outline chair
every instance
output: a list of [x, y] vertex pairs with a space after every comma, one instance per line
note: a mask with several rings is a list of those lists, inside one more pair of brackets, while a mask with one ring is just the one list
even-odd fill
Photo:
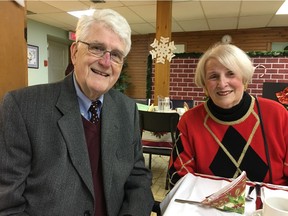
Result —
[[[152, 157], [153, 154], [158, 155], [170, 156], [173, 147], [176, 141], [176, 131], [177, 125], [179, 121], [179, 113], [153, 112], [143, 111], [139, 110], [140, 122], [140, 127], [143, 138], [143, 130], [155, 133], [162, 134], [169, 133], [172, 139], [168, 142], [146, 141], [142, 139], [143, 149], [143, 153], [149, 154], [149, 169], [151, 169]], [[168, 189], [169, 180], [168, 177], [168, 172], [167, 175], [165, 188]]]
[[[140, 127], [142, 135], [144, 130], [156, 133], [170, 133], [171, 138], [171, 142], [167, 146], [163, 146], [163, 142], [142, 141], [143, 147], [143, 153], [149, 154], [149, 168], [151, 169], [152, 158], [152, 154], [170, 156], [173, 147], [176, 141], [176, 131], [177, 125], [179, 121], [179, 113], [150, 112], [139, 110], [140, 123]], [[159, 201], [155, 201], [152, 211], [153, 212], [157, 213], [157, 216], [161, 216], [160, 203]], [[168, 189], [169, 182], [168, 169], [167, 171], [165, 189]]]
[[175, 99], [171, 99], [173, 105], [173, 109], [177, 108], [178, 107], [184, 107], [184, 103], [185, 101], [188, 105], [190, 109], [191, 108], [194, 106], [194, 100], [189, 100]]

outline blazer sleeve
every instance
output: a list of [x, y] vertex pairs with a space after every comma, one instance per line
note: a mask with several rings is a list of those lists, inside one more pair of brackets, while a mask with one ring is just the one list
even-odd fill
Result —
[[22, 216], [25, 208], [25, 200], [22, 195], [25, 188], [25, 180], [30, 171], [31, 151], [28, 134], [18, 106], [13, 96], [9, 92], [4, 98], [0, 106], [0, 174], [0, 215], [5, 215], [16, 214], [22, 212]]

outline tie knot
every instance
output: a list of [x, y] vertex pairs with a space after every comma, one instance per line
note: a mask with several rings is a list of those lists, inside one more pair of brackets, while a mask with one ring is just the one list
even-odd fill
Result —
[[92, 101], [91, 105], [89, 109], [91, 112], [91, 108], [93, 111], [93, 109], [95, 110], [100, 106], [101, 102], [98, 100], [96, 101]]

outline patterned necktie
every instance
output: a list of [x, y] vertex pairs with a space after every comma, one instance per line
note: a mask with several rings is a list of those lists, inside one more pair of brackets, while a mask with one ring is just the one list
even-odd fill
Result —
[[94, 124], [95, 124], [99, 121], [99, 117], [97, 112], [97, 108], [100, 107], [101, 103], [98, 99], [97, 101], [94, 101], [92, 102], [90, 107], [89, 108], [90, 113], [91, 111], [91, 115], [90, 122], [92, 122]]

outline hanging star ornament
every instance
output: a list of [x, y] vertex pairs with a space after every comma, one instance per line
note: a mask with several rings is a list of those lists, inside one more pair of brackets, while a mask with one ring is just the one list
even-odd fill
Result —
[[150, 46], [154, 48], [154, 49], [150, 51], [151, 56], [152, 54], [152, 59], [155, 59], [156, 57], [156, 63], [160, 63], [165, 64], [165, 59], [166, 59], [170, 62], [173, 57], [175, 56], [173, 52], [173, 50], [176, 50], [176, 48], [174, 45], [174, 41], [170, 42], [169, 41], [169, 37], [165, 38], [161, 36], [160, 39], [160, 43], [155, 37], [154, 41]]

